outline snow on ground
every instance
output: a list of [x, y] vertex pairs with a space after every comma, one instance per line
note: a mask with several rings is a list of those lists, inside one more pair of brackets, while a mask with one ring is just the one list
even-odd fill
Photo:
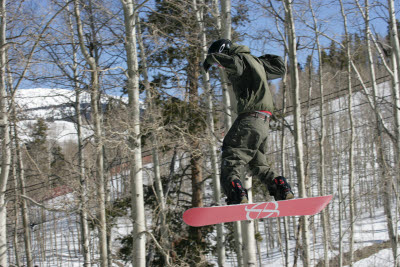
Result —
[[[386, 218], [382, 207], [377, 213], [376, 217], [370, 218], [369, 215], [362, 214], [355, 224], [355, 242], [354, 249], [356, 250], [370, 245], [383, 243], [388, 240]], [[363, 267], [370, 266], [388, 267], [393, 265], [393, 258], [391, 249], [385, 249], [365, 259], [358, 261], [355, 266]], [[265, 241], [261, 242], [262, 260], [262, 266], [284, 266], [284, 256], [279, 249], [275, 249], [267, 253]], [[324, 254], [323, 247], [320, 241], [322, 238], [322, 230], [318, 222], [315, 227], [318, 227], [316, 240], [318, 244], [317, 247], [312, 246], [310, 247], [312, 260], [310, 265], [315, 266], [318, 262], [324, 258]], [[338, 246], [339, 241], [339, 232], [338, 223], [335, 219], [331, 221], [332, 241], [333, 245]], [[345, 235], [343, 239], [344, 253], [349, 252], [349, 238], [348, 233], [349, 226], [347, 222], [343, 224], [343, 231]], [[291, 266], [294, 261], [295, 240], [291, 237], [290, 244], [290, 256], [289, 261]], [[330, 260], [339, 254], [338, 247], [335, 247], [330, 253]], [[266, 232], [262, 226], [263, 222], [259, 222], [261, 233], [264, 239], [270, 233]], [[298, 260], [298, 266], [303, 266], [300, 257]], [[311, 245], [313, 238], [312, 231], [310, 231], [310, 237]], [[272, 233], [276, 235], [278, 233]], [[400, 225], [398, 229], [400, 230]]]
[[[79, 216], [75, 213], [69, 214], [65, 212], [44, 212], [39, 208], [32, 208], [31, 213], [35, 225], [32, 229], [33, 251], [35, 263], [41, 266], [59, 266], [74, 267], [83, 265], [83, 259], [79, 249], [80, 236], [79, 231]], [[374, 218], [370, 218], [369, 213], [359, 214], [355, 226], [355, 250], [368, 246], [381, 243], [388, 240], [386, 221], [383, 208], [379, 208]], [[261, 251], [261, 266], [284, 266], [284, 256], [278, 248], [273, 249], [267, 248], [266, 240], [268, 235], [271, 235], [268, 224], [275, 223], [276, 219], [272, 218], [258, 221], [258, 227], [263, 239], [259, 244]], [[391, 249], [385, 249], [369, 257], [356, 262], [355, 267], [373, 266], [386, 267], [393, 266], [392, 260]], [[130, 233], [132, 229], [131, 217], [118, 217], [114, 223], [112, 230], [113, 252], [117, 252], [121, 245], [115, 240]], [[315, 247], [311, 246], [312, 266], [316, 265], [323, 257], [323, 248], [320, 241], [322, 237], [322, 230], [318, 215], [314, 217], [316, 223], [312, 226], [316, 231], [316, 238], [318, 245]], [[69, 210], [74, 209], [74, 195], [70, 193], [47, 201], [44, 205], [50, 205], [56, 208], [63, 208]], [[330, 253], [331, 259], [338, 255], [339, 230], [337, 218], [332, 216], [332, 242], [335, 247]], [[111, 187], [111, 192], [121, 190], [123, 177], [119, 175], [114, 177]], [[342, 230], [345, 234], [343, 240], [344, 252], [348, 252], [348, 223], [344, 221]], [[294, 250], [296, 244], [293, 233], [289, 242], [290, 250], [290, 267], [294, 261]], [[97, 251], [97, 245], [98, 239], [96, 231], [92, 231], [90, 243], [92, 251]], [[235, 254], [229, 254], [226, 260], [226, 267], [237, 266]], [[216, 255], [207, 255], [210, 262], [216, 263]], [[274, 225], [272, 234], [276, 240], [278, 236], [276, 225]], [[313, 231], [310, 231], [310, 244], [314, 240]], [[99, 259], [96, 252], [91, 254], [94, 260]], [[149, 171], [145, 171], [144, 180], [148, 180]], [[301, 258], [298, 258], [298, 267], [302, 266]], [[330, 205], [331, 214], [336, 215]], [[13, 255], [10, 255], [10, 261], [13, 262]], [[148, 164], [145, 168], [150, 168], [152, 164]], [[151, 219], [146, 222], [151, 226]], [[150, 214], [146, 217], [151, 218]], [[44, 242], [40, 241], [45, 238]]]
[[[363, 259], [353, 264], [354, 267], [377, 267], [394, 266], [393, 261], [393, 257], [392, 250], [390, 249], [383, 249], [377, 253], [365, 259]], [[347, 267], [348, 265], [344, 266]]]
[[[36, 264], [40, 266], [83, 266], [83, 260], [79, 248], [79, 217], [75, 214], [69, 214], [60, 212], [54, 213], [45, 212], [45, 218], [41, 218], [41, 209], [32, 210], [37, 219], [32, 231], [33, 249]], [[60, 143], [76, 140], [76, 130], [72, 122], [61, 119], [72, 112], [71, 107], [67, 105], [74, 97], [70, 90], [32, 89], [18, 91], [16, 100], [20, 107], [29, 111], [29, 116], [19, 123], [22, 134], [25, 133], [25, 139], [29, 136], [28, 127], [36, 122], [36, 118], [43, 116], [54, 119], [49, 125], [49, 138]], [[382, 209], [371, 219], [368, 214], [359, 214], [355, 226], [355, 250], [388, 240], [386, 218]], [[284, 266], [284, 256], [279, 249], [267, 249], [265, 238], [269, 235], [268, 224], [272, 223], [274, 219], [258, 220], [259, 230], [264, 240], [260, 243], [262, 266]], [[383, 249], [377, 253], [355, 263], [354, 266], [378, 266], [382, 267], [393, 266], [393, 257], [390, 249]], [[132, 229], [131, 219], [125, 217], [117, 218], [115, 225], [112, 229], [112, 240], [129, 234]], [[319, 245], [311, 248], [312, 266], [323, 258], [323, 247], [318, 240]], [[337, 246], [339, 239], [338, 223], [337, 218], [331, 218], [333, 245]], [[116, 191], [111, 190], [112, 199], [117, 197], [113, 194], [123, 187], [121, 175], [112, 180], [112, 186]], [[314, 237], [310, 231], [311, 245], [313, 239], [321, 240], [322, 236], [321, 225], [316, 215], [314, 227], [318, 236]], [[343, 223], [343, 230], [345, 234], [343, 240], [344, 252], [349, 251], [348, 223]], [[337, 99], [330, 102], [330, 110], [341, 110], [345, 105], [342, 99]], [[60, 207], [62, 202], [73, 202], [69, 194], [64, 200], [60, 197], [47, 203]], [[293, 265], [295, 243], [294, 236], [291, 236], [290, 244], [290, 265]], [[97, 251], [97, 233], [92, 231], [91, 242], [91, 251]], [[226, 266], [236, 266], [235, 254], [227, 257]], [[360, 94], [355, 94], [355, 106], [366, 102]], [[317, 108], [310, 113], [315, 115], [313, 119], [313, 127], [318, 128], [319, 124], [316, 116]], [[339, 253], [336, 247], [330, 253], [330, 258], [334, 258]], [[216, 255], [207, 255], [212, 262], [216, 262]], [[85, 135], [89, 136], [92, 132], [90, 128], [85, 128]], [[151, 165], [147, 165], [145, 174], [151, 173]], [[206, 191], [206, 196], [211, 200], [211, 191]], [[118, 248], [118, 242], [113, 245], [114, 253]], [[97, 253], [93, 253], [91, 258], [98, 259]], [[9, 259], [13, 263], [13, 256], [11, 252]], [[301, 259], [298, 259], [298, 266], [302, 266]], [[277, 231], [272, 233], [277, 239]], [[291, 117], [287, 117], [288, 122], [291, 123]], [[361, 120], [363, 116], [357, 116]], [[45, 240], [41, 242], [43, 235]]]

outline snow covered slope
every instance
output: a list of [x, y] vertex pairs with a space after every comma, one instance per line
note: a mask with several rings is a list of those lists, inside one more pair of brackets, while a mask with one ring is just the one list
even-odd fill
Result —
[[[71, 90], [59, 89], [51, 89], [37, 88], [35, 89], [26, 89], [18, 90], [16, 94], [15, 101], [18, 107], [23, 111], [20, 118], [23, 119], [34, 119], [41, 118], [59, 120], [66, 119], [74, 114], [74, 110], [72, 105], [75, 101], [75, 92]], [[83, 93], [81, 97], [81, 105], [90, 103], [90, 99], [88, 93]]]
[[[26, 140], [29, 139], [31, 126], [35, 124], [38, 118], [42, 118], [46, 120], [49, 130], [48, 134], [50, 139], [61, 143], [76, 140], [76, 128], [73, 122], [73, 118], [75, 114], [74, 104], [76, 100], [75, 91], [71, 90], [61, 89], [37, 88], [33, 89], [21, 89], [16, 92], [15, 101], [18, 111], [18, 115], [21, 138]], [[80, 96], [80, 104], [83, 115], [88, 117], [90, 112], [90, 94], [84, 91]], [[117, 97], [105, 95], [100, 99], [104, 107], [109, 101], [111, 99], [117, 99]], [[86, 136], [90, 135], [92, 131], [90, 126], [86, 126], [84, 130], [84, 135]], [[126, 102], [126, 97], [121, 100]]]

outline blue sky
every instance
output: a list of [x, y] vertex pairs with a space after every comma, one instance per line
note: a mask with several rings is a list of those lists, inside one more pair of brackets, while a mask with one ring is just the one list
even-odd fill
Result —
[[[273, 38], [280, 39], [279, 34], [276, 29], [275, 20], [265, 13], [256, 2], [266, 3], [266, 0], [245, 0], [250, 13], [250, 21], [237, 30], [243, 34], [243, 40], [242, 44], [248, 45], [256, 56], [268, 53], [280, 55], [284, 54], [284, 46]], [[339, 5], [337, 0], [313, 0], [321, 29], [327, 34], [333, 38], [340, 40], [343, 31], [342, 20]], [[298, 51], [299, 60], [300, 64], [304, 64], [308, 55], [312, 53], [310, 49], [313, 45], [314, 34], [310, 29], [305, 26], [305, 22], [312, 24], [307, 0], [302, 4], [297, 0], [296, 2], [296, 17], [302, 17], [303, 21], [297, 18], [296, 25], [296, 32], [302, 46], [308, 45], [308, 48]], [[385, 34], [387, 29], [387, 24], [382, 18], [387, 17], [387, 11], [381, 7], [374, 7], [371, 11], [371, 16], [373, 27], [379, 34]], [[352, 4], [345, 4], [348, 11], [350, 32], [357, 32], [362, 34], [363, 26], [361, 15], [356, 7]], [[232, 0], [233, 12], [239, 4], [243, 4], [243, 0]], [[321, 41], [324, 46], [328, 46], [331, 41], [326, 38], [321, 38]], [[25, 81], [23, 87], [28, 88], [35, 87], [29, 82]], [[273, 1], [278, 9], [281, 4], [279, 1]], [[400, 11], [400, 1], [397, 1], [396, 6], [397, 10]], [[376, 1], [374, 3], [385, 4], [387, 1]], [[355, 0], [345, 0], [345, 2], [353, 3]], [[399, 11], [396, 16], [399, 17]], [[32, 3], [37, 1], [31, 0]]]
[[[249, 3], [248, 7], [250, 11], [250, 23], [239, 28], [239, 31], [244, 33], [242, 44], [248, 45], [251, 49], [254, 55], [260, 55], [268, 53], [280, 55], [284, 55], [284, 48], [282, 44], [275, 41], [273, 38], [280, 38], [280, 35], [276, 29], [275, 19], [265, 12], [261, 6], [255, 1], [246, 1]], [[313, 7], [317, 16], [320, 29], [329, 36], [337, 40], [341, 40], [343, 33], [343, 22], [339, 2], [335, 0], [332, 1], [328, 0], [319, 1], [313, 0]], [[303, 1], [295, 1], [296, 33], [297, 37], [300, 38], [300, 44], [304, 49], [298, 51], [299, 60], [300, 64], [304, 64], [306, 60], [307, 56], [311, 54], [311, 48], [315, 42], [314, 32], [307, 27], [305, 23], [313, 24], [309, 6], [308, 5], [308, 0]], [[371, 8], [371, 22], [373, 30], [382, 35], [386, 35], [387, 29], [387, 23], [385, 20], [388, 15], [384, 7], [387, 1], [373, 1], [376, 5]], [[349, 32], [363, 34], [364, 25], [360, 11], [355, 5], [354, 0], [348, 1], [344, 0], [348, 18]], [[331, 41], [327, 38], [321, 36], [320, 40], [321, 44], [326, 47], [330, 45]], [[396, 4], [397, 12], [398, 20], [400, 16], [400, 0]], [[281, 2], [274, 1], [276, 9], [281, 6]], [[238, 4], [241, 0], [233, 0], [233, 6]], [[264, 4], [268, 1], [257, 1], [262, 4]]]

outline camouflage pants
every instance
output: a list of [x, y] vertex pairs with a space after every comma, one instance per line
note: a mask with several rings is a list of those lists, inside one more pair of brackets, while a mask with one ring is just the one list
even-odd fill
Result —
[[266, 156], [267, 144], [267, 140], [269, 129], [269, 121], [244, 114], [238, 117], [228, 132], [223, 141], [221, 169], [221, 175], [220, 179], [223, 190], [225, 194], [231, 191], [231, 182], [235, 179], [239, 179], [244, 176], [244, 173], [246, 169], [250, 170], [250, 174], [254, 177], [256, 177], [266, 184], [274, 178], [274, 173], [267, 164]]

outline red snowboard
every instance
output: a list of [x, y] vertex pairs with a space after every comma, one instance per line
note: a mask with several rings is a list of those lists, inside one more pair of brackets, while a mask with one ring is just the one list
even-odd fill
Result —
[[184, 222], [189, 225], [195, 227], [222, 223], [247, 220], [251, 220], [265, 218], [291, 216], [296, 216], [313, 215], [318, 213], [325, 208], [332, 198], [332, 194], [327, 196], [314, 197], [308, 198], [287, 200], [275, 202], [277, 201], [258, 203], [244, 204], [224, 206], [202, 207], [189, 209], [184, 212], [183, 217]]

